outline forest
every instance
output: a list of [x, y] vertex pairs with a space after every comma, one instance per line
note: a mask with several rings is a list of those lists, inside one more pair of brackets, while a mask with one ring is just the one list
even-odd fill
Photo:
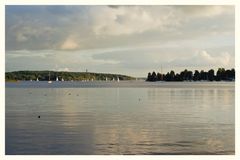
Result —
[[93, 80], [117, 80], [118, 77], [120, 81], [121, 80], [131, 80], [136, 78], [134, 78], [129, 76], [117, 74], [98, 73], [84, 72], [69, 72], [59, 71], [61, 72], [53, 71], [16, 71], [12, 72], [6, 72], [5, 75], [5, 80], [8, 81], [29, 81], [31, 80], [36, 81], [37, 79], [40, 81], [47, 81], [49, 80], [54, 81], [58, 78], [59, 80], [64, 79], [64, 81], [72, 81]]
[[219, 68], [215, 75], [215, 71], [212, 69], [211, 69], [208, 71], [201, 70], [200, 72], [197, 70], [194, 71], [194, 74], [193, 72], [186, 69], [185, 70], [175, 74], [176, 73], [172, 70], [166, 74], [156, 73], [154, 70], [151, 74], [150, 72], [148, 73], [146, 81], [154, 82], [157, 81], [235, 81], [235, 69], [227, 70], [224, 68]]

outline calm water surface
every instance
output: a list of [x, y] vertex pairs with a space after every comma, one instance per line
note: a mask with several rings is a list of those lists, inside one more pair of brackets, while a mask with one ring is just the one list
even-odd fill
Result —
[[138, 82], [57, 82], [50, 84], [46, 82], [22, 82], [18, 83], [6, 83], [6, 154], [49, 154], [66, 155], [75, 154], [79, 155], [100, 154], [198, 154], [235, 154], [235, 125], [234, 121], [235, 109], [235, 84], [231, 82], [169, 82], [156, 83]]

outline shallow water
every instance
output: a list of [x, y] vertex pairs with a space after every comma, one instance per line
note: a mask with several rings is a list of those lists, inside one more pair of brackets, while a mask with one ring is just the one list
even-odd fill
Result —
[[62, 154], [66, 155], [113, 154], [220, 154], [235, 154], [235, 125], [234, 121], [235, 109], [235, 84], [231, 82], [164, 82], [154, 83], [137, 81], [139, 82], [130, 81], [130, 82], [57, 82], [50, 84], [46, 82], [32, 82], [6, 83], [6, 154]]

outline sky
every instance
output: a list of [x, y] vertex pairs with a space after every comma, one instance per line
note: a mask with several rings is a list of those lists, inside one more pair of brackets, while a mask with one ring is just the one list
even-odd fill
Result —
[[171, 70], [178, 72], [186, 69], [194, 71], [195, 69], [202, 70], [216, 69], [222, 67], [229, 69], [234, 68], [235, 64], [235, 10], [234, 6], [228, 5], [223, 6], [215, 5], [208, 5], [202, 6], [198, 5], [178, 6], [170, 5], [148, 6], [95, 6], [81, 5], [53, 6], [48, 5], [44, 6], [23, 6], [11, 5], [5, 7], [5, 49], [6, 71], [31, 70], [77, 71], [82, 72], [88, 70], [89, 72], [112, 73], [124, 74], [137, 77], [146, 77], [148, 72], [156, 71], [165, 73]]

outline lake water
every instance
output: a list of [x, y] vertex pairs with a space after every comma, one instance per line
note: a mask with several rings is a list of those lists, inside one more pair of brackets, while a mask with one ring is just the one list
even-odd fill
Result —
[[145, 154], [168, 155], [183, 154], [235, 154], [235, 86], [234, 82], [156, 82], [156, 83], [137, 81], [124, 82], [53, 82], [51, 85], [46, 82], [32, 82], [6, 83], [6, 99], [5, 116], [6, 114], [5, 146], [7, 155], [17, 154], [30, 155], [48, 154], [53, 155], [103, 155], [136, 154], [140, 155]]

